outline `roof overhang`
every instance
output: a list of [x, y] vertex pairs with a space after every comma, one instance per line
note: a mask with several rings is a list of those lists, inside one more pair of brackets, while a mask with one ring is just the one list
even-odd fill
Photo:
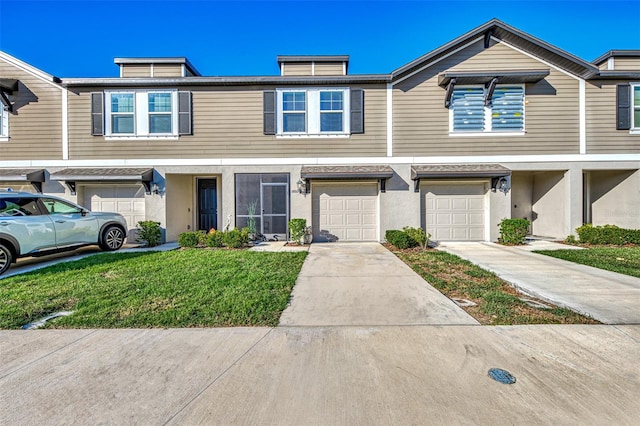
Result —
[[0, 169], [0, 181], [5, 182], [22, 182], [31, 184], [35, 188], [37, 192], [42, 193], [42, 184], [45, 180], [45, 169]]
[[51, 173], [50, 179], [54, 181], [64, 181], [74, 195], [76, 192], [76, 186], [77, 182], [140, 182], [144, 187], [147, 194], [151, 193], [151, 188], [154, 178], [154, 168], [70, 168]]
[[497, 183], [498, 179], [507, 177], [511, 175], [511, 170], [499, 164], [416, 164], [411, 166], [411, 179], [415, 181], [414, 189], [415, 193], [419, 191], [419, 184], [421, 179], [447, 180], [465, 178], [463, 179], [476, 178], [488, 178], [492, 179], [492, 189]]
[[547, 77], [550, 73], [550, 69], [540, 69], [538, 70], [497, 71], [483, 71], [479, 72], [471, 71], [449, 71], [438, 75], [438, 83], [441, 87], [445, 87], [455, 78], [455, 85], [480, 84], [487, 84], [497, 77], [497, 84], [511, 84], [536, 83]]
[[394, 175], [393, 169], [388, 165], [363, 165], [343, 166], [328, 165], [324, 166], [302, 166], [300, 177], [306, 181], [306, 192], [310, 193], [310, 180], [377, 180], [381, 182], [380, 191], [385, 193], [385, 182]]

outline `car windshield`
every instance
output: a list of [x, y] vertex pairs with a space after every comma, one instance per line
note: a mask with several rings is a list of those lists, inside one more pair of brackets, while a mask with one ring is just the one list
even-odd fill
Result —
[[14, 198], [4, 198], [0, 199], [0, 216], [25, 216], [38, 215], [39, 212], [35, 198], [24, 198], [16, 197]]

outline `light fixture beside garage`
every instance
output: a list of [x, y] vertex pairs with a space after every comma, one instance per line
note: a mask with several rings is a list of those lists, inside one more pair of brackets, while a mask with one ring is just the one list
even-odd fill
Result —
[[305, 182], [301, 179], [300, 179], [296, 182], [297, 186], [297, 189], [299, 194], [302, 194], [307, 192], [306, 190], [306, 186]]
[[509, 182], [508, 181], [506, 177], [500, 177], [498, 178], [492, 178], [492, 184], [491, 188], [492, 192], [500, 191], [501, 192], [505, 194], [509, 192], [510, 188]]

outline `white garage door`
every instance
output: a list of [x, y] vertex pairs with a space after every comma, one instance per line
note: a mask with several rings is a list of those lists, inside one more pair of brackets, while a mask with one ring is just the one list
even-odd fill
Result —
[[485, 185], [480, 183], [472, 184], [425, 184], [424, 189], [426, 193], [425, 204], [425, 219], [427, 232], [431, 234], [431, 239], [441, 241], [451, 240], [456, 241], [472, 241], [485, 240]]
[[102, 185], [98, 186], [84, 186], [84, 206], [89, 208], [91, 211], [104, 212], [117, 212], [123, 215], [127, 221], [130, 236], [132, 236], [131, 230], [134, 229], [139, 221], [145, 220], [145, 193], [143, 185]]
[[312, 186], [313, 202], [313, 221], [314, 241], [378, 241], [377, 223], [378, 197], [378, 190], [377, 183], [341, 183], [339, 184], [318, 184]]

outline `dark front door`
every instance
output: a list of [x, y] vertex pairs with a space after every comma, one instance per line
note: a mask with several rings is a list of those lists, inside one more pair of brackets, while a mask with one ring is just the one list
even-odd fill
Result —
[[217, 183], [216, 179], [198, 179], [198, 229], [207, 231], [218, 226], [217, 213]]

